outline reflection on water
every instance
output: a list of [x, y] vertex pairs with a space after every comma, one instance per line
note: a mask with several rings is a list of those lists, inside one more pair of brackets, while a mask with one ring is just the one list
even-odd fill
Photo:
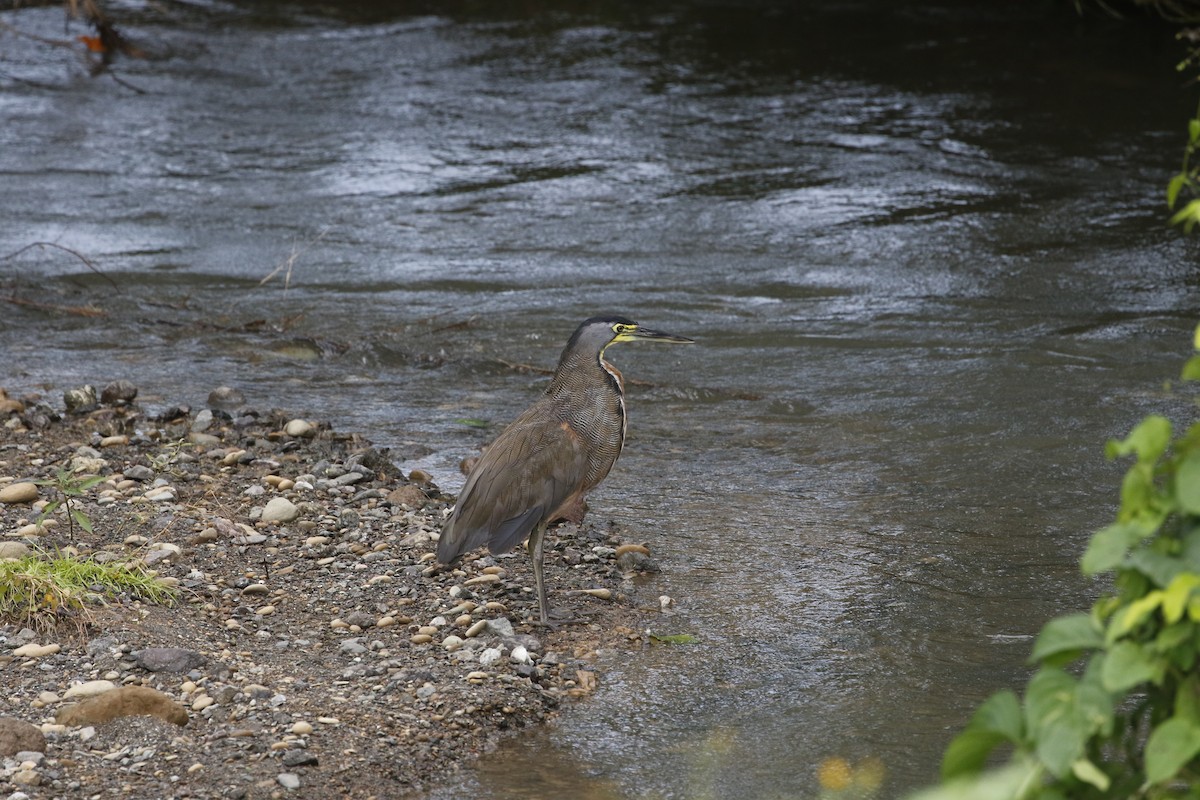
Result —
[[[943, 746], [980, 698], [1022, 679], [1031, 636], [1050, 615], [1086, 604], [1093, 591], [1074, 567], [1086, 535], [1112, 514], [1121, 467], [1103, 462], [1101, 444], [1149, 411], [1177, 407], [1158, 387], [1176, 371], [1197, 306], [1194, 243], [1163, 228], [1162, 192], [1193, 100], [1174, 86], [1171, 30], [1074, 15], [1069, 8], [883, 3], [472, 4], [202, 5], [121, 9], [156, 58], [118, 63], [121, 77], [143, 93], [95, 79], [32, 40], [7, 36], [0, 60], [0, 254], [45, 240], [85, 253], [117, 288], [63, 251], [37, 247], [0, 263], [4, 295], [58, 306], [96, 305], [106, 316], [80, 317], [29, 304], [0, 306], [1, 384], [12, 390], [131, 378], [153, 402], [200, 402], [216, 384], [239, 385], [254, 404], [306, 410], [370, 437], [455, 490], [458, 461], [492, 435], [455, 422], [467, 416], [503, 425], [544, 386], [545, 377], [505, 365], [551, 366], [578, 320], [610, 309], [699, 340], [684, 352], [626, 348], [612, 354], [630, 380], [630, 439], [621, 463], [592, 499], [592, 513], [647, 540], [664, 572], [638, 591], [647, 606], [669, 593], [679, 609], [660, 626], [700, 641], [608, 661], [596, 699], [566, 712], [558, 726], [514, 738], [434, 797], [803, 797], [816, 792], [821, 771], [883, 761], [887, 798], [933, 779]], [[0, 13], [0, 19], [51, 39], [62, 34], [61, 12], [49, 8]]]

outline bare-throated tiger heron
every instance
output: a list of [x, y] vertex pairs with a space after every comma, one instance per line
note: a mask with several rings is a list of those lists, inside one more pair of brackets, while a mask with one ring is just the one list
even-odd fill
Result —
[[620, 316], [602, 316], [585, 320], [568, 340], [547, 391], [496, 438], [470, 472], [453, 511], [444, 526], [437, 547], [437, 560], [446, 564], [485, 544], [493, 554], [507, 553], [528, 537], [542, 624], [551, 623], [543, 573], [543, 541], [546, 525], [569, 509], [606, 477], [621, 453], [626, 431], [626, 412], [622, 374], [605, 359], [605, 349], [616, 342], [637, 341], [689, 343], [694, 340], [645, 328]]

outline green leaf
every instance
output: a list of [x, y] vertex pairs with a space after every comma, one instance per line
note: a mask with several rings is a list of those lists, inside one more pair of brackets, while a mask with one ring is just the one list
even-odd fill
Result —
[[1090, 615], [1081, 613], [1060, 617], [1052, 620], [1043, 627], [1034, 646], [1030, 661], [1039, 661], [1056, 654], [1100, 647], [1104, 644], [1103, 633]]
[[1183, 223], [1185, 232], [1190, 233], [1192, 228], [1200, 217], [1200, 200], [1192, 200], [1186, 205], [1170, 219], [1170, 224], [1174, 225]]
[[968, 728], [952, 740], [946, 751], [941, 764], [941, 775], [944, 781], [960, 776], [975, 775], [981, 772], [989, 756], [994, 749], [1005, 742], [1004, 737], [994, 732], [972, 728]]
[[1175, 175], [1169, 182], [1167, 189], [1167, 201], [1169, 209], [1173, 209], [1179, 193], [1187, 182], [1187, 176], [1182, 173]]
[[1187, 719], [1172, 717], [1156, 727], [1150, 735], [1145, 748], [1146, 777], [1149, 784], [1159, 784], [1173, 779], [1179, 771], [1200, 753], [1200, 723]]
[[1131, 554], [1126, 561], [1126, 566], [1134, 568], [1142, 573], [1159, 587], [1165, 588], [1179, 575], [1187, 571], [1187, 565], [1182, 559], [1145, 549], [1141, 549]]
[[1154, 590], [1130, 604], [1122, 612], [1117, 615], [1110, 626], [1107, 636], [1107, 641], [1114, 642], [1135, 628], [1148, 618], [1161, 605], [1164, 593], [1159, 590]]
[[1192, 674], [1179, 684], [1176, 692], [1174, 706], [1174, 714], [1176, 718], [1185, 719], [1200, 724], [1200, 675]]
[[1189, 142], [1195, 144], [1200, 140], [1200, 119], [1192, 118], [1188, 123]]
[[971, 727], [998, 734], [1011, 743], [1017, 744], [1021, 741], [1023, 733], [1023, 724], [1019, 700], [1012, 690], [1003, 690], [993, 695], [978, 708], [972, 718]]
[[1181, 379], [1185, 381], [1195, 381], [1200, 380], [1200, 356], [1193, 356], [1186, 361], [1181, 373]]
[[1200, 514], [1200, 452], [1192, 451], [1178, 466], [1175, 477], [1175, 491], [1176, 499], [1182, 509], [1190, 514]]
[[1094, 786], [1101, 791], [1107, 791], [1111, 783], [1111, 778], [1085, 757], [1072, 762], [1071, 770], [1074, 775], [1081, 780]]
[[1182, 572], [1174, 577], [1164, 592], [1163, 605], [1163, 611], [1164, 619], [1169, 623], [1174, 623], [1181, 620], [1194, 591], [1200, 587], [1200, 575], [1190, 572]]
[[462, 418], [454, 420], [457, 423], [469, 427], [482, 429], [489, 427], [490, 423], [486, 420], [475, 418]]
[[1154, 531], [1143, 522], [1138, 520], [1113, 523], [1094, 534], [1081, 561], [1081, 567], [1084, 575], [1092, 575], [1112, 569], [1122, 562], [1128, 549]]
[[1102, 676], [1102, 684], [1105, 689], [1112, 692], [1121, 692], [1147, 681], [1157, 683], [1162, 680], [1165, 667], [1159, 660], [1152, 657], [1141, 645], [1126, 640], [1113, 645], [1103, 663]]
[[[1110, 459], [1136, 452], [1139, 462], [1152, 463], [1160, 457], [1169, 443], [1171, 432], [1171, 423], [1162, 415], [1150, 415], [1141, 421], [1123, 441], [1110, 440], [1106, 447], [1106, 453]], [[1200, 201], [1192, 201], [1199, 206]]]
[[98, 476], [93, 476], [82, 481], [77, 484], [77, 487], [80, 491], [89, 489], [103, 482], [107, 479], [105, 476], [100, 475]]
[[1026, 695], [1026, 720], [1036, 747], [1037, 756], [1053, 774], [1061, 778], [1068, 773], [1071, 764], [1083, 755], [1085, 740], [1084, 728], [1074, 711], [1076, 680], [1060, 669], [1043, 667], [1029, 682]]
[[88, 533], [92, 533], [92, 523], [87, 514], [80, 510], [73, 509], [70, 513], [72, 517], [81, 528]]

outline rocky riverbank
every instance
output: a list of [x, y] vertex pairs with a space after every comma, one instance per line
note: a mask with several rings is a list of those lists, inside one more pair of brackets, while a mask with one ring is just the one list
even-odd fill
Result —
[[[536, 601], [527, 557], [477, 554], [453, 570], [437, 566], [432, 548], [449, 502], [426, 474], [402, 475], [384, 453], [360, 438], [290, 413], [245, 408], [235, 390], [215, 390], [202, 409], [173, 406], [150, 413], [137, 405], [137, 387], [117, 381], [98, 393], [85, 386], [52, 398], [0, 396], [0, 559], [56, 550], [100, 561], [126, 561], [151, 569], [178, 592], [170, 606], [127, 596], [44, 628], [0, 624], [0, 791], [13, 798], [140, 797], [148, 798], [399, 797], [437, 785], [511, 729], [549, 721], [564, 703], [594, 690], [598, 649], [643, 647], [644, 615], [628, 601], [631, 575], [653, 566], [644, 548], [606, 527], [564, 525], [548, 538], [547, 574], [553, 606], [583, 621], [553, 630], [536, 627]], [[41, 508], [58, 498], [49, 481], [61, 470], [104, 478], [72, 503], [91, 523], [91, 533], [69, 522], [61, 506], [42, 521]]]

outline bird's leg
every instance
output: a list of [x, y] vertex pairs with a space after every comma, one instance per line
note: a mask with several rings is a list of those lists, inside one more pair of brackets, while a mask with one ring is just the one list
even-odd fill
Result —
[[542, 522], [535, 527], [530, 536], [529, 548], [531, 556], [535, 580], [536, 591], [538, 595], [541, 625], [551, 626], [549, 616], [549, 608], [544, 579], [544, 539], [546, 524]]

